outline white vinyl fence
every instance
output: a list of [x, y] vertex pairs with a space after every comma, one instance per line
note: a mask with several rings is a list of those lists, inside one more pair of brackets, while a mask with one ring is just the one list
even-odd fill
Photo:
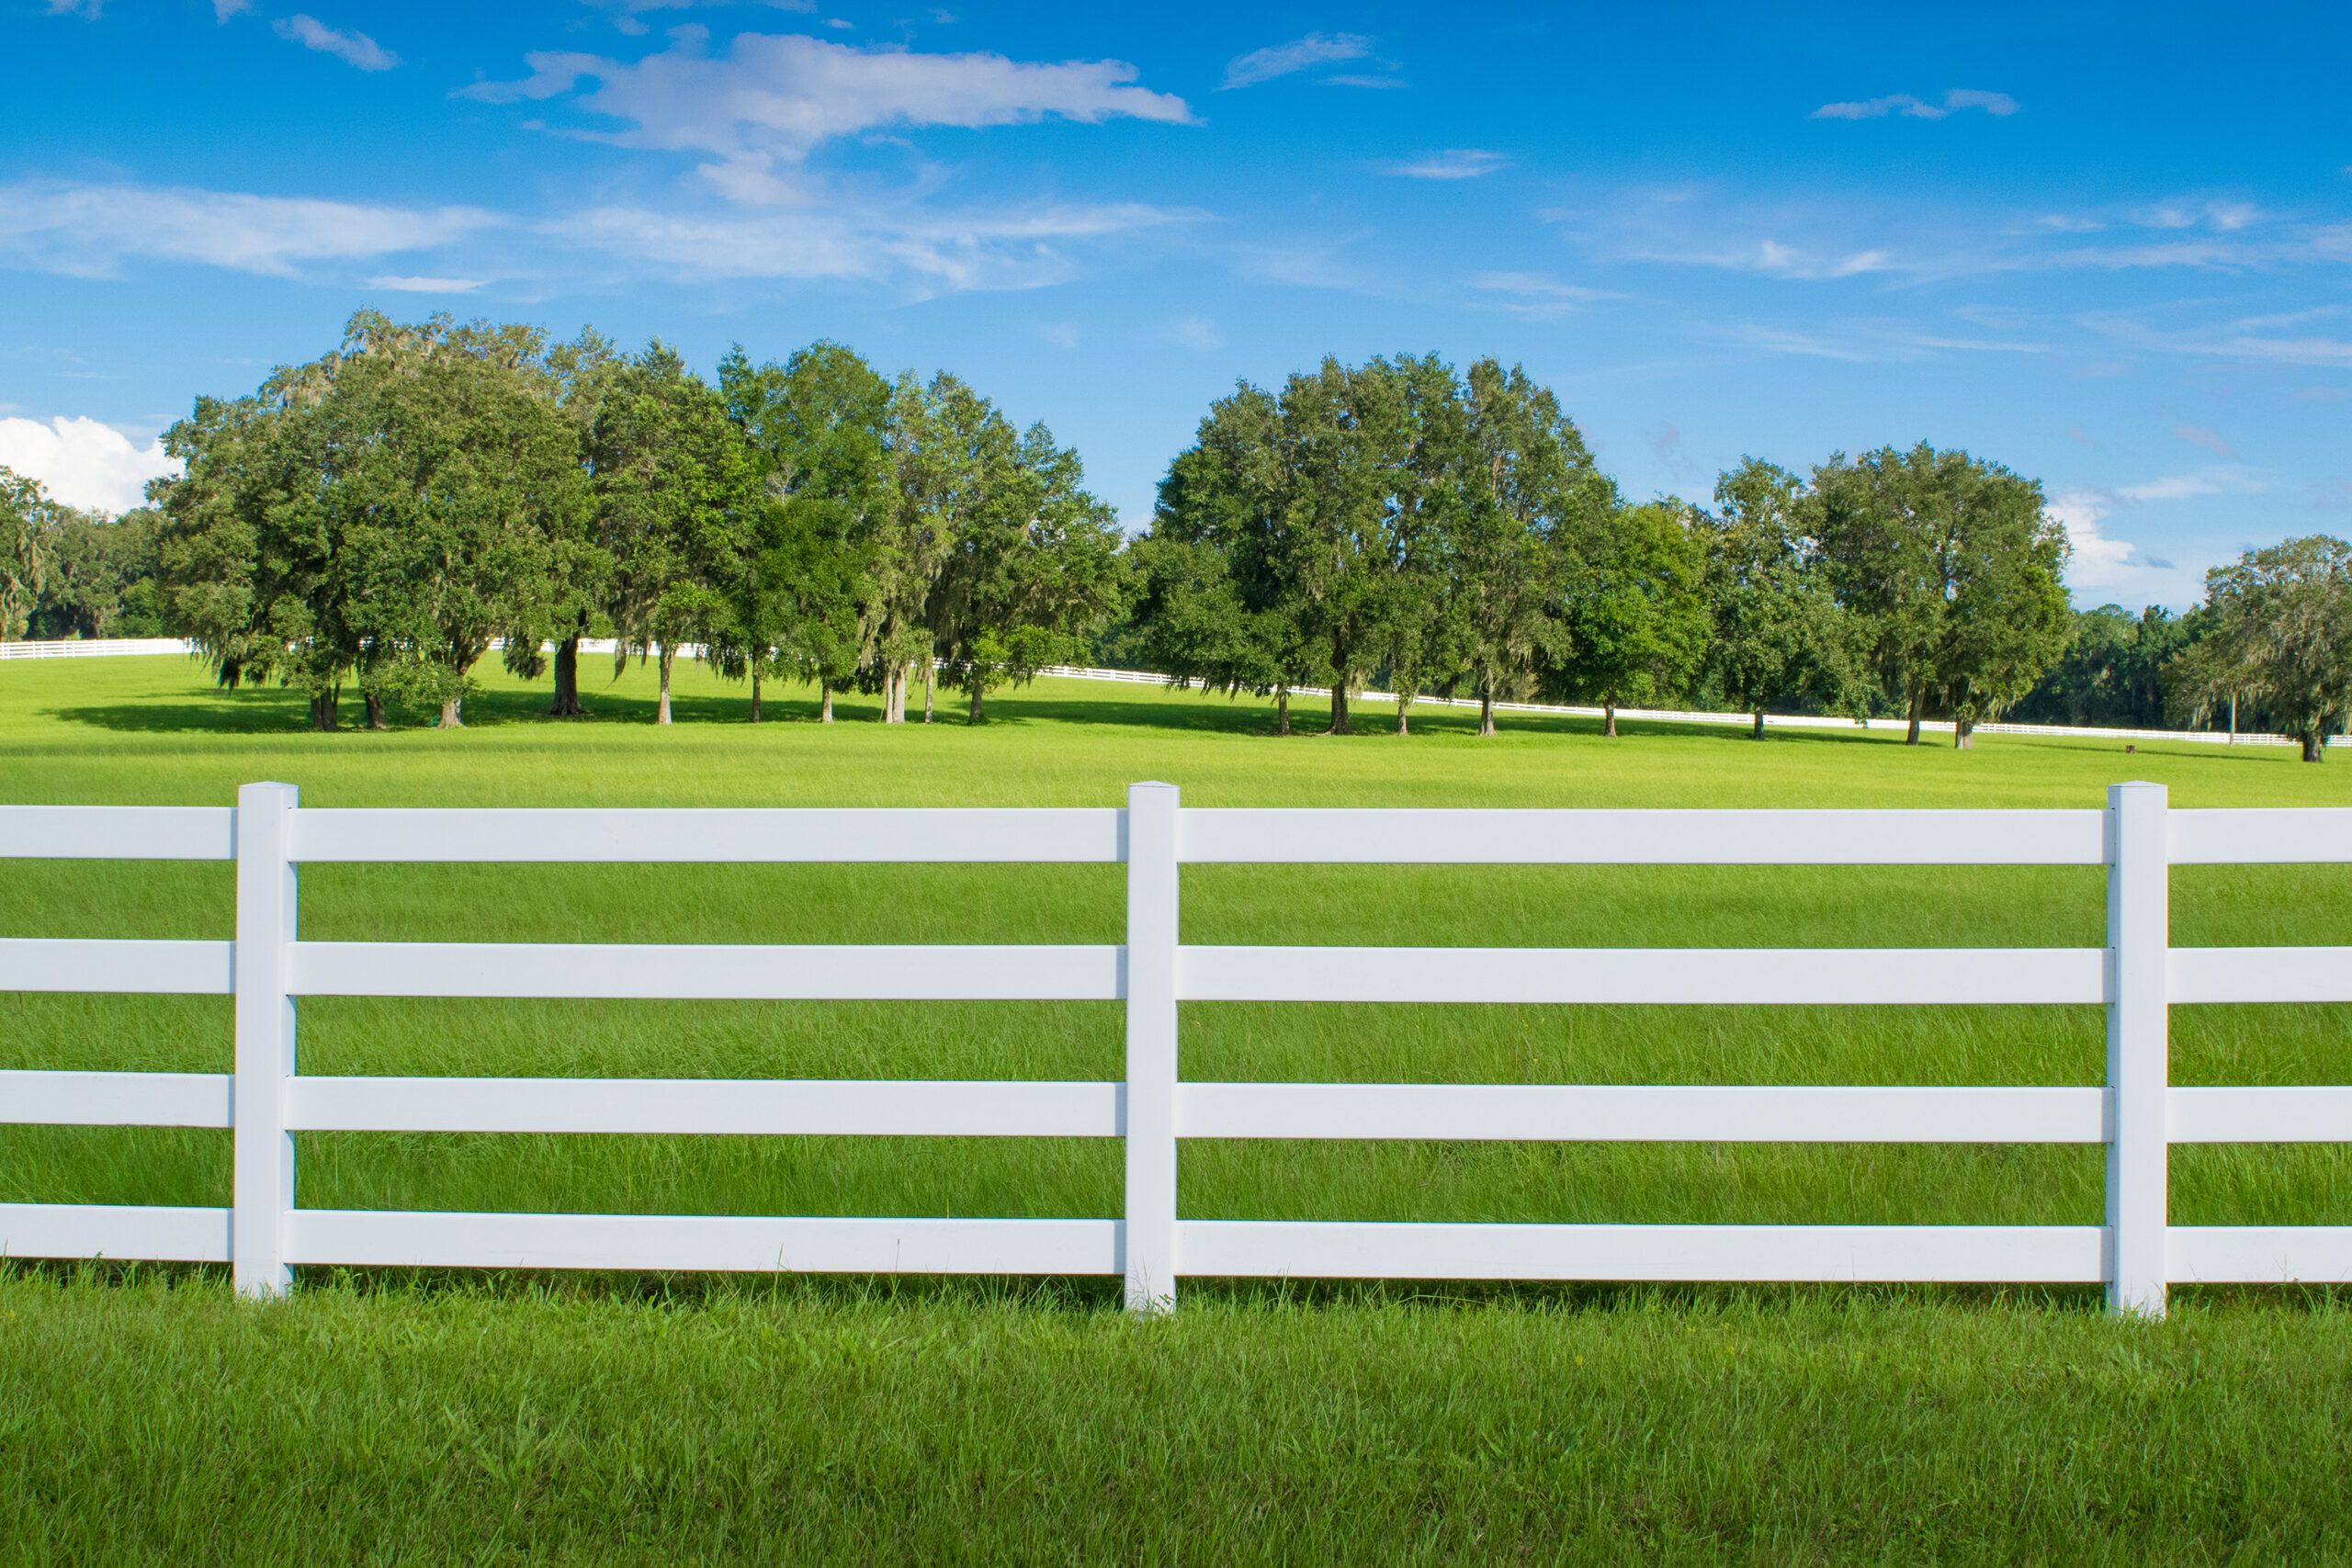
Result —
[[[1511, 810], [1181, 809], [1174, 785], [1137, 784], [1123, 809], [299, 809], [290, 785], [250, 784], [231, 808], [0, 807], [0, 857], [235, 860], [234, 941], [0, 940], [0, 990], [233, 994], [233, 1074], [0, 1071], [0, 1122], [232, 1128], [233, 1204], [217, 1208], [0, 1204], [0, 1254], [230, 1262], [242, 1291], [277, 1294], [295, 1264], [1122, 1275], [1132, 1308], [1167, 1310], [1182, 1276], [1578, 1280], [2104, 1282], [2115, 1310], [2161, 1313], [2168, 1281], [2352, 1281], [2352, 1227], [2168, 1226], [2166, 1152], [2173, 1142], [2352, 1142], [2352, 1087], [2169, 1088], [2166, 1010], [2177, 1004], [2352, 1001], [2352, 948], [2170, 948], [2167, 870], [2172, 864], [2352, 863], [2352, 809], [2169, 811], [2161, 785], [2116, 784], [2104, 810]], [[1182, 946], [1177, 895], [1183, 864], [1305, 863], [2106, 865], [2108, 945], [2090, 949], [1549, 950]], [[2104, 1225], [1780, 1225], [1237, 1222], [1180, 1219], [1175, 1155], [1179, 1138], [2063, 1143], [2108, 1147]], [[2107, 1086], [1926, 1088], [1476, 1086], [1199, 1082], [1180, 1075], [1180, 1001], [1447, 1003], [2103, 1005], [2109, 1023]], [[790, 946], [315, 942], [297, 935], [297, 867], [324, 862], [858, 862], [1124, 863], [1128, 897], [1125, 943], [1090, 946]], [[1125, 1213], [1090, 1220], [710, 1217], [336, 1211], [296, 1206], [294, 1134], [328, 1130], [635, 1134], [1088, 1136], [1125, 1141]], [[296, 1073], [296, 1004], [308, 997], [1115, 999], [1125, 1005], [1125, 1077], [1107, 1082], [746, 1081], [343, 1077]]]

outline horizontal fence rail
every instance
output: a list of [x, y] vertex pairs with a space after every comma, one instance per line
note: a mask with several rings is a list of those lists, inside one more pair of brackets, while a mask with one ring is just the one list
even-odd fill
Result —
[[[2175, 1143], [2352, 1143], [2352, 1086], [2173, 1087], [2166, 1079], [2167, 1010], [2175, 1004], [2352, 1001], [2352, 947], [2171, 948], [2165, 928], [2171, 864], [2352, 863], [2352, 809], [2170, 811], [2159, 785], [2115, 785], [2105, 810], [1790, 811], [1182, 809], [1172, 785], [1136, 784], [1125, 809], [300, 809], [288, 785], [254, 784], [233, 807], [0, 807], [0, 858], [225, 860], [237, 877], [234, 941], [0, 938], [0, 990], [232, 996], [235, 1066], [230, 1074], [0, 1070], [0, 1123], [220, 1129], [233, 1144], [233, 1200], [226, 1208], [0, 1203], [0, 1255], [227, 1263], [247, 1294], [277, 1294], [299, 1265], [1119, 1275], [1136, 1311], [1169, 1310], [1180, 1277], [2103, 1282], [2115, 1310], [2157, 1314], [2173, 1281], [2352, 1281], [2352, 1226], [2176, 1227], [2165, 1217], [2166, 1150]], [[2109, 887], [2108, 944], [2093, 949], [1567, 949], [1183, 945], [1176, 923], [1181, 867], [1218, 863], [1633, 865], [2104, 865]], [[2011, 1144], [2100, 1145], [2108, 1151], [2107, 1223], [2086, 1226], [1583, 1224], [1186, 1220], [1177, 1213], [1176, 1149], [1182, 1139]], [[2082, 1087], [1369, 1084], [1184, 1081], [1179, 1069], [1179, 1003], [2099, 1006], [2109, 1014], [2109, 1081]], [[309, 942], [297, 935], [296, 872], [304, 863], [1098, 863], [1125, 867], [1128, 931], [1119, 945], [794, 945]], [[1053, 1220], [410, 1213], [304, 1209], [294, 1201], [296, 1135], [324, 1132], [1117, 1138], [1125, 1147], [1125, 1204], [1114, 1218]], [[330, 1077], [295, 1072], [296, 1007], [316, 997], [1091, 1001], [1123, 1005], [1128, 1046], [1122, 1079], [1076, 1082]]]

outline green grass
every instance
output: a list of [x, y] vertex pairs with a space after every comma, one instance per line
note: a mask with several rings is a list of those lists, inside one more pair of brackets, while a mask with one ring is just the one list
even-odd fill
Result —
[[[1096, 1282], [1042, 1287], [345, 1278], [271, 1312], [239, 1312], [216, 1278], [29, 1269], [0, 1283], [0, 1530], [62, 1555], [236, 1554], [239, 1524], [283, 1549], [345, 1558], [392, 1546], [424, 1560], [502, 1551], [793, 1554], [1238, 1558], [1585, 1556], [1670, 1547], [1738, 1557], [2052, 1554], [2108, 1537], [2169, 1558], [2311, 1549], [2338, 1510], [2352, 1341], [2342, 1310], [2275, 1292], [2191, 1292], [2160, 1328], [2107, 1325], [2086, 1293], [1475, 1291], [1192, 1285], [1178, 1323], [1136, 1330]], [[1132, 780], [1171, 779], [1193, 806], [2096, 806], [2117, 779], [2156, 778], [2182, 806], [2352, 805], [2352, 769], [2300, 764], [2290, 750], [1984, 737], [1970, 754], [1835, 729], [1751, 741], [1736, 730], [1517, 716], [1482, 741], [1465, 714], [1417, 714], [1414, 735], [1275, 739], [1264, 704], [1067, 681], [998, 696], [988, 725], [882, 728], [855, 698], [829, 729], [790, 692], [752, 728], [741, 692], [682, 668], [678, 726], [657, 730], [642, 671], [589, 691], [590, 720], [539, 722], [545, 693], [492, 681], [463, 732], [309, 735], [285, 693], [220, 694], [177, 660], [15, 663], [0, 671], [0, 801], [224, 804], [250, 779], [294, 781], [309, 805], [1116, 805]], [[1520, 945], [2098, 945], [2102, 879], [2075, 869], [1201, 868], [1183, 877], [1188, 942]], [[2096, 1224], [2102, 1205], [2097, 1149], [1820, 1145], [1270, 1144], [1186, 1145], [1179, 1203], [1188, 1217]], [[1193, 1078], [1501, 1082], [2098, 1083], [2104, 1044], [2097, 1010], [1287, 1007], [1187, 1005], [1182, 1070]], [[302, 874], [302, 931], [318, 939], [771, 942], [1116, 942], [1122, 905], [1117, 867], [313, 867]], [[1112, 1214], [1119, 1205], [1116, 1148], [1084, 1141], [333, 1135], [300, 1140], [299, 1201], [314, 1206], [797, 1213]], [[350, 1001], [303, 1005], [306, 1072], [702, 1077], [1115, 1077], [1120, 1019], [1111, 1005]], [[0, 1128], [0, 1201], [226, 1202], [226, 1135], [170, 1131]], [[232, 889], [226, 866], [9, 862], [0, 935], [227, 936]], [[226, 999], [0, 996], [0, 1067], [227, 1069]], [[2352, 1224], [2352, 1158], [2325, 1146], [2177, 1149], [2172, 1211], [2185, 1224]], [[2352, 1008], [2177, 1009], [2173, 1075], [2181, 1083], [2352, 1083]], [[2352, 943], [2347, 868], [2196, 868], [2175, 874], [2176, 942]]]

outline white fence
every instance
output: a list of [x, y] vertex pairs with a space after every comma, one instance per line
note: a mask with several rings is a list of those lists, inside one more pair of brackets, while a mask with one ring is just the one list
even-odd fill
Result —
[[[0, 1122], [232, 1128], [234, 1200], [229, 1209], [0, 1204], [0, 1255], [231, 1262], [241, 1290], [276, 1294], [298, 1264], [1123, 1275], [1131, 1306], [1164, 1310], [1181, 1276], [2103, 1282], [2116, 1309], [2160, 1313], [2168, 1281], [2352, 1281], [2352, 1227], [2184, 1227], [2166, 1224], [2166, 1150], [2173, 1142], [2352, 1142], [2352, 1087], [2169, 1088], [2166, 1010], [2174, 1003], [2352, 1001], [2352, 948], [2170, 948], [2170, 864], [2352, 863], [2352, 809], [2168, 811], [2161, 785], [2117, 784], [2100, 810], [1182, 810], [1174, 785], [1136, 784], [1122, 809], [299, 809], [290, 785], [252, 784], [231, 808], [0, 807], [0, 857], [235, 860], [234, 941], [0, 940], [0, 990], [234, 994], [233, 1074], [0, 1071]], [[1517, 950], [1180, 945], [1179, 869], [1188, 863], [2106, 865], [2109, 943], [2102, 949]], [[2072, 1226], [1669, 1225], [1230, 1222], [1180, 1219], [1175, 1157], [1179, 1138], [2053, 1143], [2108, 1146], [2106, 1224]], [[1531, 1087], [1197, 1082], [1180, 1076], [1180, 1001], [1449, 1003], [2105, 1005], [2109, 1051], [2105, 1088]], [[1126, 942], [1095, 946], [790, 946], [319, 942], [297, 936], [296, 868], [319, 862], [855, 862], [1125, 863]], [[295, 1205], [295, 1134], [326, 1130], [650, 1134], [1079, 1136], [1125, 1140], [1124, 1213], [1078, 1220], [701, 1217], [334, 1211]], [[1125, 1077], [1105, 1082], [578, 1080], [313, 1077], [295, 1072], [297, 999], [309, 997], [1112, 999], [1125, 1004]]]
[[0, 642], [0, 661], [35, 659], [187, 654], [192, 651], [190, 644], [179, 638], [136, 638], [76, 639], [22, 642]]

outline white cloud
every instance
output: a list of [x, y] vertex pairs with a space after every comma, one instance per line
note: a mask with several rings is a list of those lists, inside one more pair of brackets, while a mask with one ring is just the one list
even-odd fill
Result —
[[141, 447], [115, 428], [85, 416], [58, 416], [45, 423], [27, 418], [0, 418], [0, 465], [40, 481], [54, 499], [77, 507], [118, 513], [141, 504], [145, 481], [178, 472], [178, 463], [165, 455], [159, 438]]
[[625, 126], [603, 138], [622, 145], [716, 155], [722, 186], [737, 196], [758, 187], [739, 176], [767, 174], [777, 162], [794, 165], [832, 139], [895, 127], [994, 127], [1059, 118], [1091, 124], [1123, 117], [1166, 123], [1190, 123], [1193, 116], [1182, 98], [1134, 85], [1137, 68], [1118, 61], [1018, 62], [995, 53], [923, 53], [890, 48], [863, 49], [798, 35], [740, 34], [725, 58], [703, 54], [698, 29], [678, 29], [672, 48], [632, 63], [581, 52], [537, 52], [525, 57], [532, 74], [521, 80], [476, 84], [458, 96], [496, 103], [549, 99], [573, 93], [586, 80], [597, 85], [574, 99], [575, 107]]
[[1226, 346], [1226, 340], [1214, 322], [1203, 316], [1192, 315], [1170, 322], [1163, 328], [1161, 335], [1167, 341], [1183, 347], [1203, 352], [1213, 351]]
[[217, 23], [225, 23], [232, 17], [249, 11], [254, 0], [212, 0]]
[[1403, 163], [1387, 165], [1383, 172], [1394, 175], [1429, 180], [1453, 181], [1480, 177], [1508, 165], [1510, 160], [1501, 153], [1477, 149], [1451, 149]]
[[379, 72], [393, 68], [401, 62], [398, 56], [382, 48], [372, 37], [356, 30], [341, 30], [328, 27], [307, 14], [298, 13], [272, 24], [279, 36], [311, 50], [332, 55], [364, 72]]
[[1895, 94], [1868, 100], [1823, 104], [1811, 118], [1852, 120], [1877, 118], [1892, 114], [1937, 121], [1961, 110], [1980, 109], [1996, 118], [2017, 114], [2020, 105], [2007, 94], [1973, 89], [1948, 89], [1939, 103], [1932, 103], [1909, 94]]
[[482, 288], [488, 280], [442, 276], [390, 275], [373, 277], [368, 280], [368, 288], [390, 292], [445, 294], [469, 293]]
[[1317, 32], [1281, 44], [1261, 48], [1229, 61], [1218, 90], [1228, 90], [1253, 85], [1319, 65], [1362, 59], [1371, 52], [1372, 39], [1357, 34], [1325, 34]]
[[371, 257], [433, 247], [500, 221], [493, 214], [468, 208], [423, 209], [168, 186], [80, 185], [42, 179], [0, 185], [0, 263], [83, 276], [112, 276], [128, 256], [188, 262], [270, 276], [291, 276], [300, 262]]
[[2072, 549], [2066, 571], [2070, 586], [2077, 589], [2095, 590], [2129, 585], [2135, 577], [2135, 547], [2128, 541], [2108, 538], [2099, 528], [2109, 509], [2109, 502], [2097, 491], [2060, 491], [2046, 506], [2047, 514], [2064, 526]]
[[97, 20], [101, 16], [105, 0], [46, 0], [46, 13], [51, 16], [73, 15], [86, 20]]
[[1395, 75], [1380, 75], [1365, 73], [1340, 73], [1318, 78], [1317, 86], [1382, 90], [1401, 89], [1410, 85], [1406, 80]]

